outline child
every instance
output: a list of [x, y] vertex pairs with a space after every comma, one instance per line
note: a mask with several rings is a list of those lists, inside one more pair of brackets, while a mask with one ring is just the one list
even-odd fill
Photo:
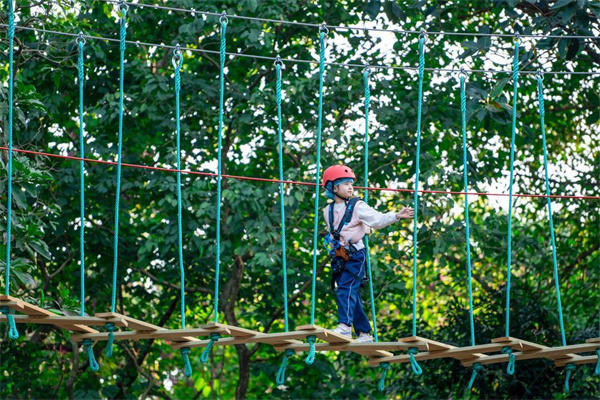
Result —
[[333, 331], [348, 337], [352, 336], [352, 324], [357, 337], [356, 342], [372, 342], [371, 327], [369, 320], [363, 308], [359, 290], [365, 279], [365, 262], [366, 258], [365, 247], [362, 239], [365, 235], [370, 233], [371, 228], [377, 229], [385, 227], [403, 218], [413, 218], [414, 210], [410, 208], [404, 208], [399, 212], [380, 213], [369, 206], [358, 197], [353, 197], [354, 193], [353, 184], [356, 178], [352, 170], [348, 167], [341, 165], [334, 165], [325, 170], [323, 176], [323, 184], [325, 188], [327, 197], [334, 200], [324, 210], [324, 215], [329, 231], [326, 241], [330, 249], [332, 272], [332, 287], [336, 294], [338, 325]]

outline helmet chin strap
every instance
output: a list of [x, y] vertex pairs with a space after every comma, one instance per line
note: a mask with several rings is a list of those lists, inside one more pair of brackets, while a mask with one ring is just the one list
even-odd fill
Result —
[[334, 196], [335, 196], [345, 201], [346, 202], [347, 202], [351, 199], [350, 198], [346, 198], [341, 196], [334, 192], [333, 191]]

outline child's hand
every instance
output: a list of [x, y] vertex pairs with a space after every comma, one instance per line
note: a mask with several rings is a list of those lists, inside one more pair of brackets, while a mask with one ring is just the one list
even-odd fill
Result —
[[413, 218], [414, 216], [414, 209], [407, 207], [403, 207], [400, 212], [399, 211], [396, 215], [396, 219], [398, 220], [402, 218]]

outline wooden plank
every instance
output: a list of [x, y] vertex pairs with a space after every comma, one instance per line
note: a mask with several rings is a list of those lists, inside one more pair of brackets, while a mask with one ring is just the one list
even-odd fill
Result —
[[[544, 349], [531, 351], [517, 352], [513, 353], [515, 356], [515, 360], [523, 360], [539, 358], [546, 358], [552, 360], [556, 358], [563, 358], [568, 359], [575, 360], [581, 356], [574, 354], [565, 354], [554, 356], [548, 354], [553, 348], [542, 348]], [[507, 362], [509, 358], [508, 354], [499, 354], [495, 355], [491, 355], [479, 361], [482, 364], [493, 364]], [[461, 362], [463, 366], [470, 366], [475, 362], [472, 360], [462, 360]]]
[[[419, 361], [435, 359], [446, 358], [468, 357], [467, 359], [474, 362], [486, 357], [488, 357], [484, 354], [480, 353], [472, 355], [460, 355], [453, 354], [453, 349], [447, 349], [449, 350], [444, 350], [428, 352], [421, 352], [415, 355], [415, 360]], [[371, 359], [367, 362], [372, 366], [378, 365], [383, 362], [396, 363], [406, 363], [410, 362], [410, 355], [405, 354], [389, 357], [383, 358]]]
[[565, 359], [560, 359], [555, 361], [555, 365], [558, 367], [562, 367], [568, 365], [566, 364], [572, 363], [576, 365], [590, 364], [595, 363], [597, 362], [598, 358], [596, 355], [591, 355], [589, 356], [580, 356], [574, 359], [573, 358]]
[[[281, 344], [279, 345], [294, 344], [301, 344], [301, 341], [290, 339], [286, 340], [278, 338], [272, 338], [267, 334], [260, 334], [250, 337], [233, 337], [221, 338], [213, 345], [219, 346], [252, 343]], [[172, 349], [179, 349], [183, 347], [188, 347], [192, 348], [201, 347], [205, 347], [211, 340], [199, 340], [193, 343], [186, 343], [182, 342], [171, 345]]]
[[142, 331], [151, 331], [163, 329], [162, 327], [145, 322], [119, 313], [106, 312], [108, 313], [96, 313], [95, 316], [99, 318], [103, 318], [107, 320], [106, 322], [110, 322], [111, 319], [119, 318], [125, 320], [127, 323], [127, 327], [133, 330]]
[[[57, 315], [52, 312], [10, 296], [4, 295], [0, 295], [0, 304], [10, 304], [9, 307], [24, 313], [30, 316], [49, 317], [63, 317]], [[62, 328], [77, 332], [95, 333], [97, 331], [84, 325], [76, 324], [60, 324], [62, 325], [52, 324]], [[13, 317], [17, 317], [17, 315], [13, 315]]]
[[596, 337], [598, 338], [594, 338], [586, 339], [586, 343], [600, 343], [600, 337]]
[[74, 325], [70, 326], [66, 325], [62, 327], [64, 328], [74, 332], [82, 332], [91, 334], [98, 333], [98, 331], [88, 326], [84, 325]]
[[492, 343], [500, 343], [509, 342], [511, 343], [506, 345], [514, 349], [513, 345], [517, 346], [524, 351], [540, 350], [548, 347], [546, 346], [535, 343], [522, 340], [517, 338], [509, 337], [500, 337], [498, 338], [492, 339]]
[[571, 353], [579, 353], [590, 352], [594, 351], [598, 348], [600, 348], [600, 343], [587, 343], [583, 344], [579, 344], [563, 346], [550, 348], [544, 352], [545, 357], [559, 358], [563, 358], [559, 356], [567, 355]]
[[[315, 343], [315, 350], [320, 352], [337, 351], [351, 351], [365, 356], [388, 357], [393, 356], [392, 353], [382, 350], [374, 348], [365, 348], [363, 343]], [[303, 351], [309, 351], [310, 347], [308, 343], [299, 343], [301, 344], [281, 345], [273, 345], [277, 351], [283, 351], [286, 349], [292, 349], [298, 352]]]
[[[49, 316], [14, 315], [13, 316], [16, 323], [46, 324], [61, 326], [70, 326], [75, 324], [89, 326], [101, 326], [107, 321], [100, 318], [90, 317], [68, 316], [59, 316], [57, 315]], [[124, 321], [122, 320], [115, 319], [111, 322], [118, 326], [124, 326]], [[6, 321], [6, 315], [0, 315], [0, 321]]]
[[[212, 331], [201, 328], [173, 329], [166, 329], [162, 329], [153, 331], [124, 331], [114, 332], [114, 336], [115, 340], [128, 340], [151, 339], [162, 339], [176, 341], [184, 341], [186, 337], [209, 336]], [[77, 335], [73, 340], [81, 340], [88, 338], [98, 341], [108, 339], [108, 331], [91, 335]]]
[[207, 324], [201, 325], [200, 328], [217, 331], [220, 333], [224, 333], [236, 337], [240, 336], [241, 337], [248, 337], [253, 336], [261, 332], [259, 332], [233, 326], [219, 323], [212, 322]]
[[309, 324], [305, 324], [307, 325], [301, 325], [296, 327], [296, 330], [309, 330], [307, 331], [319, 329], [325, 329], [320, 327], [319, 327], [315, 325]]
[[439, 342], [417, 336], [409, 336], [411, 337], [406, 337], [398, 339], [400, 341], [406, 343], [423, 342], [427, 343], [427, 350], [433, 351], [444, 350], [455, 348], [454, 346]]

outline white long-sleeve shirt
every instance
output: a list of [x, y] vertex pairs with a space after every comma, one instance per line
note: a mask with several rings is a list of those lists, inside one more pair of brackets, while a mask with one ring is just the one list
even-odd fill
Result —
[[[361, 200], [356, 203], [351, 221], [343, 227], [340, 233], [340, 242], [345, 246], [350, 242], [358, 250], [365, 248], [362, 238], [366, 235], [370, 233], [371, 229], [379, 229], [387, 226], [397, 221], [395, 212], [382, 213], [374, 209]], [[337, 229], [342, 219], [346, 209], [346, 203], [330, 203], [324, 210], [324, 219], [329, 230], [330, 226], [329, 217], [329, 210], [332, 205], [334, 206], [334, 229]]]

